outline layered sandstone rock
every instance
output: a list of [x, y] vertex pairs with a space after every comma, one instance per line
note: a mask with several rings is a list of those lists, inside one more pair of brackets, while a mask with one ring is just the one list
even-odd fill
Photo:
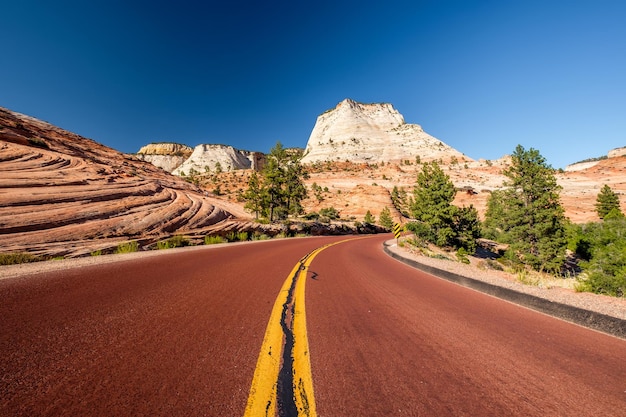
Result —
[[201, 234], [233, 216], [220, 207], [220, 202], [195, 186], [131, 155], [126, 155], [98, 143], [33, 118], [0, 108], [0, 252], [27, 252], [51, 256], [77, 256], [96, 250], [110, 250], [120, 243], [135, 239], [144, 245], [177, 234]]
[[145, 146], [143, 146], [135, 156], [139, 159], [149, 162], [156, 166], [161, 168], [168, 172], [172, 172], [186, 160], [187, 160], [192, 153], [193, 149], [188, 146], [176, 143], [152, 143]]
[[195, 147], [189, 158], [182, 164], [171, 172], [176, 175], [188, 175], [192, 170], [198, 173], [210, 172], [214, 172], [218, 170], [225, 171], [229, 171], [241, 169], [253, 169], [257, 170], [261, 168], [264, 162], [264, 156], [262, 153], [239, 150], [231, 146], [216, 144], [202, 144]]
[[455, 158], [460, 161], [472, 161], [468, 157], [425, 132], [419, 125], [405, 123], [402, 115], [388, 103], [364, 104], [347, 99], [338, 104], [335, 108], [324, 113], [318, 117], [307, 144], [303, 163], [322, 161], [378, 162], [410, 160], [414, 162], [417, 156], [424, 161], [442, 158], [446, 161]]

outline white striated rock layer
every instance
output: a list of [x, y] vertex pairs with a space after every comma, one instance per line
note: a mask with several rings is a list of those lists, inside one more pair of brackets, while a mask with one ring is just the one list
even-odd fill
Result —
[[216, 144], [202, 144], [195, 147], [190, 157], [181, 165], [171, 172], [176, 175], [189, 174], [192, 169], [199, 173], [204, 173], [208, 170], [215, 173], [218, 163], [222, 171], [228, 171], [240, 169], [259, 169], [264, 160], [263, 154], [258, 152], [243, 151], [236, 149], [231, 146]]
[[319, 116], [309, 138], [302, 163], [324, 161], [377, 162], [386, 161], [413, 160], [418, 156], [425, 161], [441, 158], [445, 160], [454, 157], [461, 161], [472, 161], [470, 158], [427, 133], [418, 124], [406, 124], [403, 117], [390, 103], [365, 104], [346, 99], [338, 104], [335, 108], [326, 112]]

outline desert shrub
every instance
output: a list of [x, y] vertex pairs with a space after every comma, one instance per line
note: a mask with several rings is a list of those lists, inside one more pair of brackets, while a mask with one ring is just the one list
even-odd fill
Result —
[[99, 250], [92, 251], [90, 254], [92, 256], [98, 256], [102, 255], [102, 250], [99, 249]]
[[0, 255], [0, 265], [9, 265], [25, 263], [35, 262], [43, 260], [43, 259], [37, 256], [27, 253], [4, 253]]
[[320, 215], [319, 214], [315, 212], [310, 212], [312, 213], [308, 213], [302, 216], [306, 220], [315, 220], [319, 219]]
[[47, 149], [50, 147], [49, 146], [43, 139], [36, 137], [27, 138], [30, 145], [41, 148]]
[[128, 253], [137, 252], [139, 248], [139, 244], [135, 241], [132, 241], [128, 242], [122, 243], [118, 245], [115, 251], [116, 254]]
[[272, 238], [266, 234], [256, 231], [251, 237], [251, 240], [256, 240], [254, 241], [261, 240], [268, 240]]
[[164, 241], [157, 242], [157, 249], [167, 249], [172, 248], [190, 246], [190, 241], [182, 235], [176, 235]]
[[319, 210], [319, 215], [327, 218], [331, 220], [335, 220], [339, 219], [340, 215], [338, 210], [333, 207], [326, 207], [328, 208], [323, 208]]
[[226, 243], [229, 241], [228, 240], [221, 236], [215, 235], [209, 235], [205, 236], [204, 241], [205, 245], [218, 244], [222, 243]]
[[464, 247], [460, 247], [457, 251], [456, 254], [457, 258], [461, 263], [468, 264], [470, 263], [470, 261], [468, 257], [468, 252]]
[[487, 260], [483, 260], [478, 263], [478, 267], [485, 270], [491, 270], [504, 271], [504, 267], [497, 261], [490, 259], [485, 259]]

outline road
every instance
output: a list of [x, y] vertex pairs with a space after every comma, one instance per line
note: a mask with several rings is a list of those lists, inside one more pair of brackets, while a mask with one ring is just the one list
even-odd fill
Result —
[[[0, 416], [110, 416], [115, 415], [186, 416], [243, 416], [272, 311], [283, 286], [300, 260], [322, 246], [348, 239], [344, 236], [284, 240], [172, 252], [161, 255], [0, 281]], [[302, 272], [306, 283], [306, 327], [317, 416], [378, 416], [383, 415], [450, 416], [626, 416], [626, 341], [570, 324], [424, 274], [386, 256], [381, 249], [388, 235], [351, 240], [322, 249]]]

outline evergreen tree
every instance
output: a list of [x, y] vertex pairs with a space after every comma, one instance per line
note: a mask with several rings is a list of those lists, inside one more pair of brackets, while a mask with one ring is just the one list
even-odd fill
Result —
[[368, 209], [364, 217], [364, 223], [370, 224], [374, 224], [375, 222], [375, 218], [370, 211]]
[[248, 191], [243, 195], [248, 209], [261, 214], [272, 222], [276, 219], [282, 219], [291, 214], [299, 215], [302, 211], [301, 201], [308, 195], [303, 180], [309, 177], [300, 162], [302, 154], [297, 152], [288, 152], [279, 141], [268, 155], [266, 164], [262, 171], [262, 182], [255, 173], [251, 176]]
[[476, 240], [481, 236], [481, 224], [479, 219], [477, 210], [471, 205], [468, 207], [457, 208], [454, 213], [454, 229], [456, 234], [454, 239], [455, 243], [453, 246], [466, 249], [468, 253], [475, 253], [477, 246]]
[[293, 215], [298, 215], [302, 213], [303, 209], [300, 202], [307, 197], [307, 190], [303, 180], [310, 178], [307, 172], [300, 162], [302, 155], [300, 152], [293, 152], [289, 154], [288, 152], [286, 166], [284, 167], [285, 175], [285, 184], [284, 188], [286, 203], [285, 201], [287, 213]]
[[391, 216], [390, 210], [388, 207], [384, 207], [379, 216], [379, 224], [383, 227], [389, 230], [393, 228], [394, 224], [393, 220]]
[[600, 219], [604, 219], [606, 215], [614, 209], [620, 211], [620, 203], [618, 195], [606, 184], [602, 188], [600, 192], [597, 196], [595, 207], [598, 215]]
[[574, 250], [585, 260], [579, 263], [585, 273], [584, 277], [581, 281], [578, 289], [580, 290], [621, 297], [626, 296], [626, 217], [615, 209], [606, 216], [602, 222], [589, 223], [582, 226], [576, 226], [577, 230]]
[[423, 238], [439, 246], [448, 246], [453, 244], [455, 236], [454, 225], [454, 214], [456, 207], [451, 204], [455, 195], [455, 188], [449, 177], [441, 169], [435, 161], [423, 164], [422, 170], [418, 175], [412, 203], [410, 207], [411, 213], [417, 224], [409, 225]]
[[507, 220], [504, 208], [504, 200], [505, 196], [503, 190], [493, 190], [487, 201], [487, 207], [485, 215], [485, 220], [483, 224], [483, 234], [486, 238], [496, 240], [505, 243], [509, 243], [506, 234], [503, 233], [506, 228]]
[[256, 171], [253, 171], [250, 177], [247, 190], [243, 194], [243, 198], [246, 202], [243, 208], [250, 210], [255, 214], [255, 218], [258, 219], [260, 214], [263, 209], [263, 202], [264, 190], [261, 184], [258, 176]]
[[509, 180], [503, 184], [506, 188], [502, 191], [501, 199], [496, 203], [502, 207], [492, 209], [489, 215], [494, 216], [490, 220], [499, 225], [510, 245], [507, 255], [512, 260], [530, 266], [535, 269], [557, 272], [563, 264], [566, 244], [564, 211], [559, 200], [559, 188], [553, 170], [537, 150], [532, 148], [527, 151], [519, 144], [512, 155], [512, 165], [503, 172]]

